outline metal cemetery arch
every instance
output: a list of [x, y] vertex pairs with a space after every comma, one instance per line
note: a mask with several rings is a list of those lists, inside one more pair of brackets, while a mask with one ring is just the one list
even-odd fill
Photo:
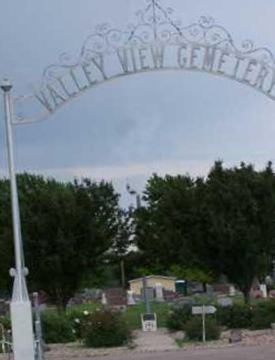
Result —
[[87, 90], [105, 82], [133, 74], [155, 71], [178, 70], [198, 71], [225, 77], [251, 87], [275, 101], [275, 57], [271, 50], [265, 47], [255, 47], [252, 41], [246, 40], [239, 47], [229, 32], [223, 26], [216, 24], [213, 18], [207, 17], [201, 17], [198, 22], [185, 26], [182, 22], [173, 19], [173, 10], [162, 6], [159, 0], [146, 0], [147, 4], [144, 10], [137, 11], [136, 22], [123, 29], [116, 29], [107, 24], [102, 24], [96, 27], [94, 32], [87, 37], [78, 55], [72, 58], [65, 53], [61, 54], [58, 61], [44, 70], [41, 82], [33, 91], [32, 95], [19, 97], [14, 103], [19, 104], [24, 111], [24, 103], [36, 111], [32, 115], [22, 116], [16, 115], [13, 121], [15, 124], [38, 121], [49, 116], [69, 101]]
[[[34, 360], [34, 352], [31, 308], [25, 280], [27, 272], [24, 266], [20, 224], [20, 219], [13, 151], [12, 130], [12, 125], [16, 125], [39, 121], [51, 115], [65, 104], [87, 90], [105, 82], [128, 75], [154, 71], [177, 70], [199, 71], [228, 78], [244, 84], [262, 93], [271, 99], [275, 101], [275, 56], [267, 47], [255, 47], [252, 41], [246, 40], [242, 45], [238, 46], [228, 31], [209, 17], [201, 17], [197, 23], [193, 23], [187, 26], [174, 19], [172, 9], [163, 7], [159, 0], [146, 0], [147, 4], [144, 10], [138, 11], [136, 22], [121, 30], [113, 28], [106, 24], [98, 25], [92, 34], [87, 37], [78, 55], [74, 59], [63, 53], [57, 62], [44, 70], [41, 82], [30, 95], [11, 98], [11, 84], [6, 80], [0, 86], [4, 93], [5, 114], [9, 170], [11, 182], [12, 205], [15, 257], [15, 269], [10, 273], [14, 278], [13, 295], [11, 305], [14, 360]], [[19, 116], [19, 110], [25, 114]], [[40, 357], [37, 353], [36, 359]]]

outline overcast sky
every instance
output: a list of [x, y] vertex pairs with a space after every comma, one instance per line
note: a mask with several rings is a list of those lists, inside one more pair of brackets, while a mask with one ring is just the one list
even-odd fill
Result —
[[[223, 159], [228, 165], [237, 164], [244, 159], [261, 168], [268, 160], [275, 160], [275, 102], [249, 88], [235, 82], [209, 75], [182, 71], [176, 72], [142, 74], [124, 78], [90, 90], [41, 123], [16, 127], [15, 131], [16, 161], [18, 170], [40, 173], [66, 180], [76, 177], [87, 176], [97, 180], [101, 179], [112, 180], [118, 190], [125, 192], [126, 181], [141, 192], [147, 178], [154, 172], [161, 174], [189, 173], [193, 175], [205, 175], [215, 159]], [[14, 85], [14, 93], [19, 94], [29, 93], [29, 85], [40, 81], [44, 68], [56, 61], [60, 53], [67, 52], [74, 54], [79, 51], [86, 37], [98, 24], [107, 22], [122, 30], [130, 22], [135, 22], [135, 12], [146, 6], [146, 0], [0, 0], [0, 78], [9, 77]], [[203, 15], [210, 15], [229, 30], [237, 43], [250, 37], [259, 46], [267, 46], [275, 52], [275, 0], [161, 0], [162, 5], [174, 8], [174, 17], [182, 20], [187, 26]], [[3, 119], [1, 114], [0, 137], [0, 175], [6, 174], [7, 169]], [[124, 195], [123, 204], [131, 201]], [[1, 102], [0, 110], [3, 115], [3, 107]]]

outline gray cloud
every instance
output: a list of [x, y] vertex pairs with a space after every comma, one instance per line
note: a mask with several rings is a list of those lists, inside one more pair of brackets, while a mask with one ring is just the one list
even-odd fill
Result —
[[[128, 178], [141, 189], [147, 176], [156, 171], [163, 173], [189, 172], [195, 174], [205, 173], [216, 158], [224, 158], [229, 164], [245, 160], [252, 161], [260, 166], [274, 157], [275, 103], [250, 89], [235, 82], [202, 74], [184, 72], [148, 74], [125, 78], [102, 86], [88, 92], [59, 111], [49, 120], [39, 124], [17, 127], [15, 133], [17, 165], [20, 170], [26, 169], [66, 179], [84, 174], [97, 178], [104, 177], [114, 180], [119, 190], [123, 189]], [[17, 1], [11, 0], [1, 3], [2, 17], [0, 25], [0, 77], [10, 76], [14, 83], [16, 93], [26, 93], [29, 89], [29, 84], [38, 81], [44, 68], [55, 61], [64, 50], [74, 54], [79, 50], [86, 35], [97, 23], [110, 22], [115, 26], [122, 27], [134, 18], [135, 10], [144, 6], [145, 0], [104, 0], [88, 1], [49, 0], [45, 2], [34, 0]], [[275, 28], [273, 17], [275, 10], [275, 2], [255, 0], [218, 0], [185, 0], [161, 0], [164, 5], [175, 7], [176, 15], [188, 24], [203, 14], [211, 14], [229, 29], [238, 43], [250, 36], [260, 45], [268, 45], [275, 50], [274, 34]], [[6, 168], [3, 125], [1, 120], [0, 129], [0, 165], [2, 174]], [[0, 111], [4, 112], [1, 104]]]

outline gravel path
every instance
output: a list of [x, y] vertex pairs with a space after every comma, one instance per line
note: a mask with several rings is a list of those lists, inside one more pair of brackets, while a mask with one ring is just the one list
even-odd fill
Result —
[[[185, 344], [183, 349], [179, 349], [174, 340], [183, 336], [180, 333], [172, 335], [164, 330], [160, 330], [154, 333], [144, 333], [139, 331], [135, 333], [135, 339], [133, 349], [124, 348], [106, 349], [90, 349], [84, 348], [77, 344], [57, 345], [50, 345], [51, 350], [45, 354], [47, 360], [82, 360], [95, 359], [114, 360], [140, 360], [169, 360], [179, 360], [177, 359], [192, 360], [229, 360], [233, 359], [240, 360], [244, 359], [257, 360], [271, 360], [275, 359], [275, 334], [272, 330], [256, 331], [244, 331], [243, 336], [243, 342], [236, 344], [229, 344], [229, 332], [223, 333], [221, 340], [214, 342], [210, 342], [205, 345], [201, 344]], [[8, 360], [8, 355], [0, 355], [0, 360]]]
[[[203, 351], [196, 350], [191, 352], [182, 350], [180, 351], [161, 353], [151, 353], [135, 354], [123, 355], [119, 357], [113, 357], [113, 356], [104, 358], [104, 360], [273, 360], [275, 357], [275, 346], [268, 345], [263, 347], [242, 347], [222, 349], [207, 349]], [[94, 360], [100, 360], [100, 358], [94, 358]], [[84, 358], [80, 360], [89, 360]]]

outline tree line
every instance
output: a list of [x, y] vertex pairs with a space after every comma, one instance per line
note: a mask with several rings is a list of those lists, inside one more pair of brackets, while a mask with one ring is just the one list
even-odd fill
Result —
[[[275, 178], [271, 162], [264, 170], [256, 171], [252, 165], [242, 163], [239, 167], [225, 168], [221, 162], [216, 162], [206, 178], [193, 178], [188, 175], [169, 176], [161, 177], [155, 174], [148, 180], [143, 196], [142, 205], [137, 209], [122, 209], [119, 205], [119, 195], [115, 191], [112, 184], [104, 181], [97, 183], [87, 179], [66, 183], [26, 173], [18, 176], [19, 197], [22, 225], [22, 234], [26, 263], [30, 271], [28, 282], [30, 291], [44, 291], [52, 302], [63, 308], [78, 289], [84, 286], [105, 286], [108, 276], [125, 285], [130, 278], [152, 272], [198, 280], [206, 284], [224, 275], [239, 287], [248, 302], [250, 288], [255, 277], [264, 277], [271, 272], [272, 260], [275, 256]], [[13, 266], [13, 248], [9, 181], [3, 178], [0, 182], [0, 292], [10, 293], [11, 281], [8, 275], [9, 268]]]

